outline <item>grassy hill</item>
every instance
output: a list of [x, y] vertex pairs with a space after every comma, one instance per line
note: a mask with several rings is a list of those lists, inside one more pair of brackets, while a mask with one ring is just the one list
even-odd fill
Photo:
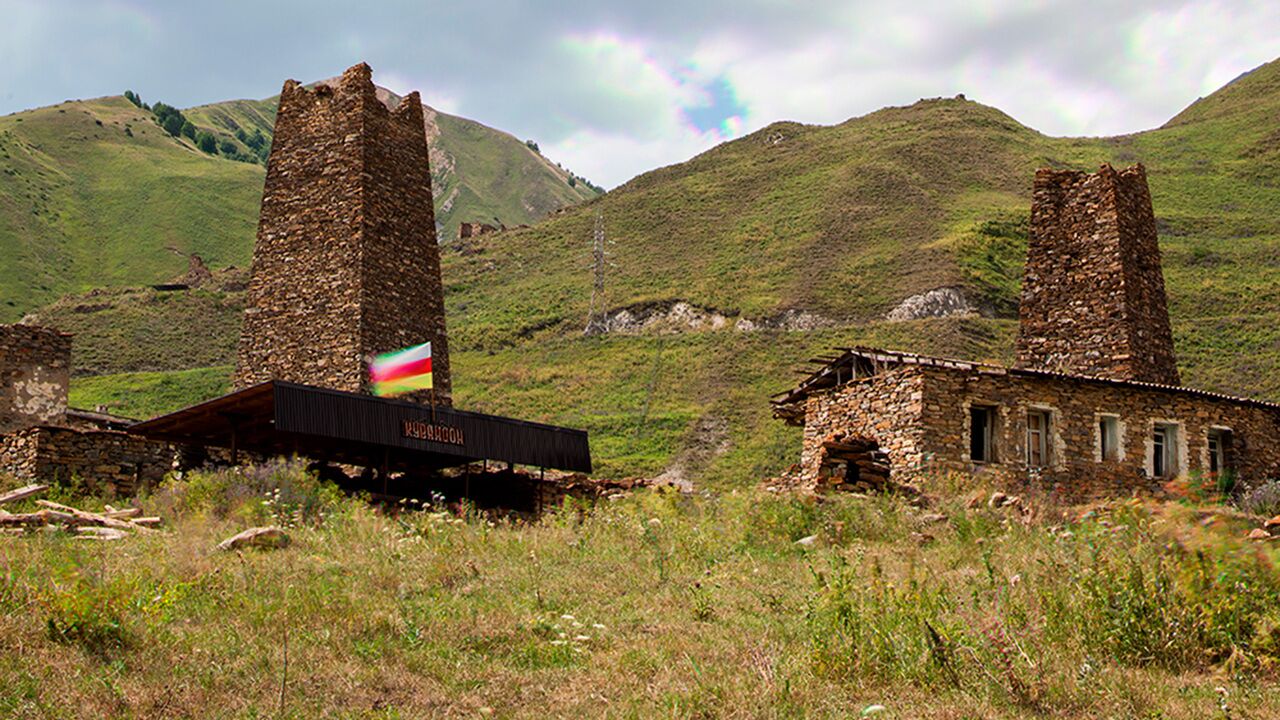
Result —
[[[214, 268], [249, 264], [265, 168], [200, 152], [189, 139], [172, 137], [155, 124], [152, 114], [119, 96], [63, 103], [0, 117], [0, 322], [14, 322], [26, 312], [65, 295], [95, 289], [146, 285], [166, 281], [186, 269], [186, 254], [197, 252]], [[592, 197], [597, 193], [550, 162], [513, 137], [472, 121], [429, 110], [438, 219], [444, 240], [455, 236], [458, 222], [477, 220], [515, 225], [529, 223], [561, 207]], [[203, 106], [184, 111], [191, 123], [251, 155], [234, 130], [272, 132], [276, 100], [239, 100]]]
[[[865, 343], [985, 360], [1010, 358], [1033, 172], [1039, 166], [1094, 169], [1101, 163], [1146, 163], [1158, 221], [1173, 323], [1184, 382], [1210, 389], [1280, 399], [1280, 181], [1280, 136], [1267, 119], [1280, 115], [1280, 65], [1272, 63], [1242, 77], [1155, 130], [1113, 138], [1051, 138], [1024, 126], [997, 110], [958, 97], [881, 110], [829, 128], [781, 122], [677, 165], [648, 172], [602, 197], [565, 210], [532, 227], [479, 238], [463, 253], [445, 252], [444, 271], [458, 399], [463, 406], [586, 427], [604, 472], [645, 474], [673, 467], [714, 484], [774, 473], [795, 460], [799, 435], [770, 419], [766, 399], [795, 379], [790, 369], [831, 346]], [[208, 302], [195, 295], [165, 300], [192, 306], [161, 321], [142, 294], [96, 312], [72, 312], [71, 303], [41, 311], [41, 320], [81, 334], [76, 364], [95, 373], [164, 372], [232, 363], [229, 353], [189, 362], [168, 343], [117, 335], [149, 318], [166, 325], [189, 315], [222, 330], [207, 334], [209, 347], [231, 348], [238, 305], [233, 297], [221, 306], [222, 319], [209, 324]], [[610, 308], [665, 307], [678, 300], [738, 320], [781, 330], [581, 335], [590, 297], [589, 242], [596, 213], [602, 214], [613, 243], [607, 290]], [[957, 286], [996, 317], [886, 322], [883, 314], [911, 295], [942, 286]], [[120, 379], [110, 376], [77, 380], [82, 399], [122, 397], [124, 411], [164, 374]]]

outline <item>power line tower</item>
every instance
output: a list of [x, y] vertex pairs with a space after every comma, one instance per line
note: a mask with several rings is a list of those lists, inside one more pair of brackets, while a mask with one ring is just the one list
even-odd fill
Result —
[[616, 266], [608, 260], [613, 255], [607, 248], [614, 243], [606, 239], [603, 216], [602, 212], [598, 212], [595, 219], [592, 250], [593, 286], [587, 321], [584, 330], [584, 335], [600, 334], [608, 331], [607, 318], [608, 309], [605, 291], [605, 269]]

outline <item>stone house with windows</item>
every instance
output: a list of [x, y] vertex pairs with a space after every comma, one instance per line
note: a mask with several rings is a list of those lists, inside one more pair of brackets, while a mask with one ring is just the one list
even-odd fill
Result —
[[1036, 174], [1029, 246], [1022, 293], [1015, 365], [1010, 367], [867, 348], [842, 348], [794, 388], [773, 398], [775, 416], [804, 428], [802, 457], [791, 479], [809, 487], [910, 482], [941, 473], [974, 474], [1006, 488], [1036, 488], [1072, 500], [1149, 490], [1188, 473], [1249, 486], [1280, 475], [1280, 405], [1181, 386], [1177, 372], [1151, 204], [1144, 170], [1141, 165], [1118, 171], [1104, 165], [1097, 174], [1043, 169]]

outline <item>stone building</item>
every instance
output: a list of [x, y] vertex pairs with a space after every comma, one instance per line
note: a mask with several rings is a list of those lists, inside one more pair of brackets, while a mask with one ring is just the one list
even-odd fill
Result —
[[[350, 67], [335, 84], [307, 88], [289, 79], [281, 93], [262, 203], [234, 384], [238, 390], [272, 379], [359, 393], [368, 390], [367, 362], [371, 356], [431, 341], [436, 402], [449, 405], [451, 394], [450, 370], [427, 144], [418, 92], [410, 93], [392, 111], [378, 99], [368, 64]], [[410, 399], [427, 401], [431, 395], [425, 391]]]
[[96, 491], [111, 490], [118, 493], [131, 493], [142, 484], [159, 481], [172, 468], [173, 450], [169, 445], [133, 436], [123, 431], [131, 421], [101, 412], [68, 407], [72, 337], [56, 330], [32, 325], [0, 325], [0, 438], [0, 470], [23, 480], [78, 481]]
[[804, 428], [802, 456], [790, 479], [808, 487], [923, 482], [947, 472], [981, 476], [1002, 487], [1043, 490], [1073, 500], [1152, 489], [1188, 473], [1223, 480], [1227, 474], [1244, 487], [1280, 475], [1280, 405], [1182, 387], [1177, 374], [1151, 203], [1142, 166], [1117, 171], [1105, 165], [1097, 174], [1043, 169], [1036, 174], [1030, 242], [1022, 292], [1016, 364], [1014, 368], [867, 348], [842, 349], [794, 388], [774, 398], [775, 416]]

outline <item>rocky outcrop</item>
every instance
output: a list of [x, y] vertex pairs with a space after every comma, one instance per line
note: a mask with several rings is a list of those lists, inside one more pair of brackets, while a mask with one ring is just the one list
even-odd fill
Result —
[[940, 287], [907, 298], [886, 314], [885, 319], [896, 322], [928, 318], [938, 318], [960, 316], [974, 316], [983, 314], [978, 307], [969, 302], [961, 289], [956, 287]]
[[802, 331], [834, 326], [834, 321], [808, 311], [792, 309], [768, 317], [746, 318], [736, 314], [698, 306], [682, 300], [639, 304], [622, 308], [608, 313], [594, 333], [641, 334], [649, 333], [664, 334], [731, 329], [740, 332], [767, 330]]

